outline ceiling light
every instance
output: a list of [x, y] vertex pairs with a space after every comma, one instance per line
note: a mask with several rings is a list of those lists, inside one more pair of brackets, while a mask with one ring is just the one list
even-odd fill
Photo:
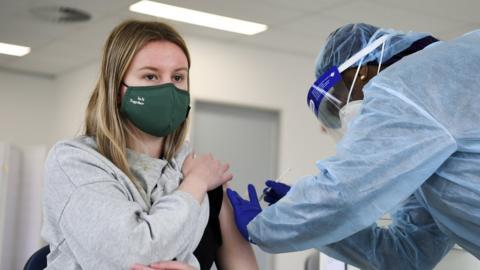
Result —
[[147, 0], [143, 0], [129, 6], [129, 10], [135, 12], [168, 19], [217, 29], [249, 35], [253, 35], [264, 31], [267, 29], [267, 25], [241, 20], [227, 17], [204, 12], [169, 5]]
[[1, 43], [0, 41], [0, 53], [3, 54], [11, 55], [16, 56], [23, 56], [29, 53], [30, 52], [30, 48], [28, 47], [11, 44], [5, 43]]

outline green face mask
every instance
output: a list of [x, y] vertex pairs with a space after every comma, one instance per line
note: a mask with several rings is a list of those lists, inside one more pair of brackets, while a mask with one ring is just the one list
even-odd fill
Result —
[[121, 109], [121, 113], [127, 117], [137, 128], [151, 135], [158, 137], [164, 137], [176, 130], [187, 117], [190, 109], [190, 98], [188, 92], [177, 88], [174, 84], [170, 83], [160, 85], [132, 87], [127, 85], [122, 82], [128, 88], [122, 100]]

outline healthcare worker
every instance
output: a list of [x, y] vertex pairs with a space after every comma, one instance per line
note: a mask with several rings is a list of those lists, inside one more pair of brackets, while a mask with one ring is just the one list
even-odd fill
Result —
[[[266, 251], [276, 253], [316, 248], [327, 254], [363, 269], [432, 269], [456, 243], [480, 259], [480, 80], [480, 31], [474, 31], [451, 41], [439, 42], [427, 34], [404, 33], [363, 24], [350, 24], [338, 29], [331, 34], [317, 60], [316, 69], [317, 80], [309, 91], [308, 103], [328, 133], [342, 138], [337, 145], [335, 156], [317, 162], [318, 174], [300, 179], [292, 188], [273, 182], [267, 182], [266, 200], [274, 204], [261, 211], [254, 187], [249, 185], [250, 200], [244, 200], [233, 189], [227, 192], [234, 208], [237, 226], [242, 235]], [[391, 213], [393, 223], [387, 228], [378, 227], [375, 222], [386, 213]]]

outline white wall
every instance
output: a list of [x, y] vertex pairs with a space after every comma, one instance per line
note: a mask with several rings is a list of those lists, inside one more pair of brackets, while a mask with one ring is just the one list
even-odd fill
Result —
[[472, 255], [464, 250], [455, 248], [454, 247], [447, 255], [435, 268], [435, 270], [450, 270], [454, 269], [463, 270], [476, 270], [480, 269], [480, 261]]
[[52, 119], [58, 106], [57, 92], [55, 87], [55, 83], [52, 79], [23, 75], [0, 71], [0, 141], [7, 142], [20, 146], [26, 146], [42, 144], [50, 144], [53, 139], [53, 128], [56, 124]]
[[[469, 253], [461, 249], [453, 248], [446, 256], [446, 257], [442, 259], [439, 263], [433, 270], [451, 270], [455, 269], [462, 270], [476, 270], [480, 269], [480, 261]], [[348, 270], [361, 270], [357, 268], [349, 265]]]
[[59, 112], [56, 116], [56, 121], [61, 124], [56, 127], [54, 136], [55, 140], [66, 139], [73, 137], [82, 133], [84, 127], [83, 125], [86, 107], [91, 93], [92, 93], [94, 87], [98, 76], [99, 63], [95, 62], [89, 65], [63, 75], [58, 77], [56, 80], [56, 86], [58, 90], [59, 108]]

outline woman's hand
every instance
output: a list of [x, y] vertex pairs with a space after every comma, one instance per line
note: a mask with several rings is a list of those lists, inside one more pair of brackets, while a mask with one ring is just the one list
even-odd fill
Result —
[[131, 267], [131, 270], [194, 270], [196, 269], [187, 264], [181, 262], [175, 261], [164, 261], [162, 262], [154, 263], [150, 265], [149, 266], [140, 264], [136, 264]]
[[231, 180], [233, 176], [229, 171], [229, 164], [223, 164], [219, 161], [214, 159], [210, 153], [209, 155], [195, 156], [194, 154], [190, 154], [185, 160], [183, 164], [182, 171], [184, 175], [184, 182], [193, 181], [204, 184], [207, 191], [212, 190], [218, 187]]

